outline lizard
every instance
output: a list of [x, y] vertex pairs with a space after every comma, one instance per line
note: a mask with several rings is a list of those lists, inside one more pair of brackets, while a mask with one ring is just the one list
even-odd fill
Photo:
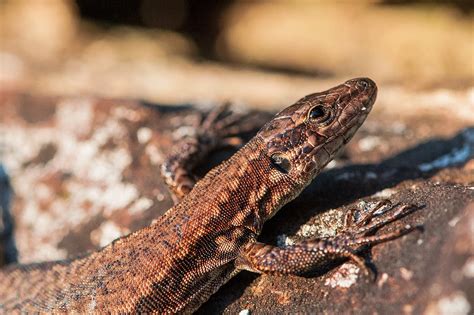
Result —
[[228, 159], [211, 170], [197, 183], [188, 173], [192, 159], [225, 142], [215, 140], [218, 133], [232, 124], [235, 118], [220, 118], [217, 111], [204, 121], [204, 128], [193, 141], [187, 140], [163, 165], [162, 172], [175, 195], [177, 203], [148, 226], [116, 240], [100, 250], [64, 260], [23, 265], [8, 265], [0, 270], [0, 312], [42, 312], [133, 313], [140, 312], [169, 313], [192, 313], [233, 276], [243, 270], [260, 273], [291, 274], [302, 274], [338, 259], [353, 260], [365, 274], [370, 273], [365, 260], [359, 254], [361, 249], [400, 237], [417, 227], [408, 225], [391, 232], [375, 234], [377, 229], [406, 215], [413, 210], [411, 206], [403, 204], [392, 206], [383, 201], [356, 219], [352, 210], [347, 213], [344, 229], [335, 236], [308, 240], [283, 247], [259, 243], [258, 238], [264, 223], [276, 214], [282, 207], [301, 193], [344, 146], [363, 123], [375, 102], [377, 91], [376, 83], [367, 78], [356, 78], [325, 91], [308, 95], [278, 113], [247, 143]]

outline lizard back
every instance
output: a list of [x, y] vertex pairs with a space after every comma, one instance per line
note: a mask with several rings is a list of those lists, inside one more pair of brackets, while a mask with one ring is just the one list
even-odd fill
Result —
[[353, 79], [327, 91], [309, 95], [279, 113], [259, 131], [255, 137], [228, 160], [216, 167], [200, 180], [183, 200], [149, 226], [117, 240], [100, 250], [74, 259], [36, 264], [11, 266], [0, 270], [0, 311], [93, 312], [147, 312], [154, 311], [162, 313], [191, 312], [196, 309], [214, 293], [222, 284], [239, 271], [234, 262], [247, 245], [256, 241], [264, 223], [276, 213], [280, 208], [298, 195], [348, 141], [365, 119], [375, 99], [376, 91], [375, 83], [368, 79]]

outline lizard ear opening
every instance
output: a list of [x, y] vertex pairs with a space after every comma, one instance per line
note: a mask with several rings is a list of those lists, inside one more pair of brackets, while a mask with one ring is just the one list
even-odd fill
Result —
[[271, 158], [273, 165], [280, 171], [284, 173], [288, 173], [291, 169], [291, 165], [290, 161], [287, 157], [280, 153], [274, 153], [276, 154], [272, 154], [270, 158]]

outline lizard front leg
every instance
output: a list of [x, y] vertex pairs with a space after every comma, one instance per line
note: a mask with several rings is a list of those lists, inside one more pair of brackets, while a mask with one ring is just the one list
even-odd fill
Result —
[[[364, 259], [357, 255], [358, 251], [365, 246], [369, 246], [395, 239], [417, 228], [418, 227], [408, 225], [393, 232], [377, 235], [367, 235], [380, 227], [400, 218], [417, 208], [406, 205], [398, 205], [394, 207], [386, 200], [378, 204], [357, 220], [346, 220], [346, 224], [342, 233], [333, 237], [311, 240], [284, 247], [273, 246], [255, 242], [246, 246], [236, 261], [236, 267], [254, 272], [263, 273], [292, 274], [302, 274], [319, 268], [336, 259], [345, 258], [352, 260], [368, 275], [369, 270]], [[382, 214], [378, 213], [387, 207], [391, 209]], [[352, 217], [352, 211], [348, 217]]]
[[210, 152], [220, 147], [229, 146], [234, 146], [238, 147], [242, 145], [242, 141], [239, 135], [259, 128], [261, 124], [255, 116], [251, 117], [247, 115], [233, 113], [229, 110], [230, 104], [226, 103], [215, 108], [206, 115], [202, 116], [201, 122], [197, 128], [195, 135], [186, 137], [180, 140], [164, 163], [161, 168], [161, 173], [172, 194], [173, 200], [177, 203], [192, 190], [196, 182], [196, 177], [192, 172], [193, 168], [201, 162], [208, 156]]

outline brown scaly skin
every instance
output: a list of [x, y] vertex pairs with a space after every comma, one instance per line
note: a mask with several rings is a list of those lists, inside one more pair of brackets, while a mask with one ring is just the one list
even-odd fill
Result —
[[205, 117], [197, 130], [195, 135], [183, 138], [173, 149], [172, 153], [163, 164], [161, 168], [162, 175], [171, 192], [175, 203], [179, 202], [183, 197], [191, 191], [196, 182], [195, 177], [192, 173], [193, 168], [204, 159], [213, 150], [223, 146], [237, 146], [242, 144], [241, 139], [236, 135], [250, 131], [255, 131], [259, 125], [258, 117], [247, 115], [242, 115], [232, 114], [228, 111], [230, 104], [226, 103], [212, 111]]
[[237, 272], [244, 269], [260, 272], [291, 274], [303, 272], [335, 258], [349, 257], [364, 267], [364, 261], [354, 253], [360, 246], [373, 244], [400, 236], [412, 228], [385, 235], [364, 236], [378, 227], [396, 219], [406, 213], [406, 207], [399, 207], [387, 214], [376, 216], [373, 210], [357, 222], [349, 222], [344, 233], [333, 238], [309, 241], [284, 248], [267, 246], [256, 242], [265, 221], [272, 217], [280, 208], [298, 195], [348, 141], [365, 119], [375, 100], [376, 84], [368, 79], [353, 79], [327, 91], [307, 96], [278, 114], [248, 143], [229, 159], [209, 172], [182, 200], [150, 226], [117, 240], [101, 250], [73, 260], [7, 267], [0, 272], [0, 311], [9, 313], [15, 310], [30, 312], [102, 312], [125, 313], [130, 312], [189, 313], [195, 310]]

